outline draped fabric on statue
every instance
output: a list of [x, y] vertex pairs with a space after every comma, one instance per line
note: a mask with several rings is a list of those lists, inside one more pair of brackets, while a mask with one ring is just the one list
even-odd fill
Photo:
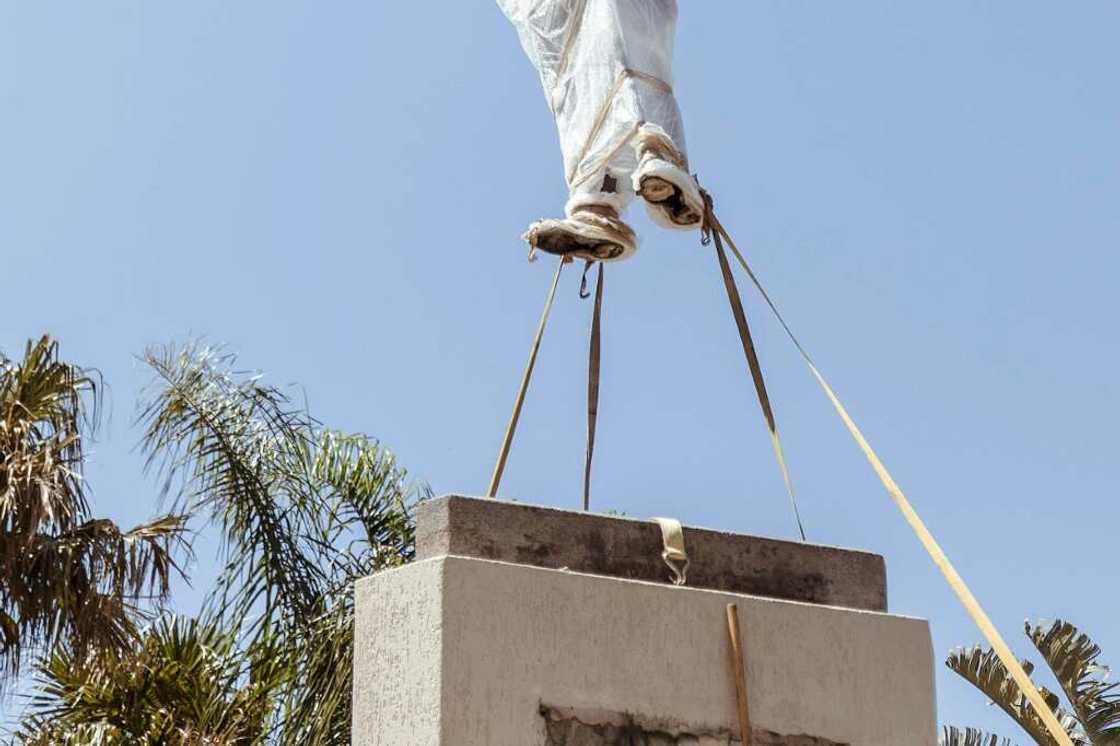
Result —
[[617, 178], [622, 188], [629, 189], [629, 176], [637, 166], [631, 142], [639, 126], [646, 122], [660, 126], [683, 155], [685, 151], [682, 118], [671, 87], [673, 47], [677, 14], [677, 0], [497, 0], [500, 7], [516, 28], [525, 51], [537, 69], [558, 128], [566, 178], [572, 193], [600, 190], [605, 169]]

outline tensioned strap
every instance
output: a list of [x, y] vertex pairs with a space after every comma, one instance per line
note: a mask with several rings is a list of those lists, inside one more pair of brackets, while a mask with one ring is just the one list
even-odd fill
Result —
[[687, 578], [687, 572], [689, 565], [689, 559], [685, 548], [682, 524], [674, 518], [655, 517], [650, 519], [658, 524], [661, 530], [663, 542], [662, 558], [671, 570], [673, 577], [672, 581], [674, 585], [685, 585]]
[[[799, 512], [793, 487], [762, 372], [739, 293], [726, 256], [718, 230], [714, 235], [716, 252], [727, 293], [748, 365], [771, 439], [772, 445], [792, 507], [802, 541], [807, 540]], [[710, 223], [705, 228], [705, 236], [709, 235]], [[712, 215], [709, 204], [707, 215]]]
[[493, 472], [487, 492], [487, 497], [495, 497], [501, 480], [519, 418], [549, 315], [555, 296], [561, 272], [565, 264], [571, 261], [570, 257], [560, 257], [531, 348], [530, 353], [519, 387], [513, 411], [510, 418]]
[[731, 237], [715, 216], [709, 201], [708, 218], [715, 231], [713, 235], [720, 236], [726, 240], [738, 262], [746, 272], [834, 407], [850, 434], [857, 443], [891, 497], [973, 620], [1054, 738], [1062, 746], [1074, 746], [1071, 739], [1043, 699], [1040, 693], [991, 620], [886, 468], [784, 319]]
[[590, 486], [591, 468], [595, 442], [599, 395], [601, 358], [600, 354], [601, 340], [601, 319], [603, 288], [603, 263], [599, 261], [590, 336], [589, 349], [587, 419], [587, 437], [583, 489], [583, 508], [586, 512], [590, 506]]

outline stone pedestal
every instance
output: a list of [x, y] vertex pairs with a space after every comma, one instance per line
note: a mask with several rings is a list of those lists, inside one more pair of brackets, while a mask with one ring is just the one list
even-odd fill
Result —
[[725, 607], [739, 604], [755, 746], [934, 746], [936, 739], [932, 653], [926, 621], [886, 614], [885, 570], [881, 556], [847, 550], [685, 528], [685, 543], [692, 562], [687, 586], [668, 585], [658, 526], [648, 522], [455, 496], [427, 502], [418, 512], [418, 559], [413, 564], [364, 579], [356, 587], [353, 744], [409, 746], [654, 746], [738, 744], [734, 686], [729, 662]]

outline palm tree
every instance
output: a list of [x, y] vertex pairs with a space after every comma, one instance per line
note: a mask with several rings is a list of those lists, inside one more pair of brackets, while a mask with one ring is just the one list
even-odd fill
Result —
[[327, 430], [277, 388], [262, 383], [260, 376], [235, 372], [235, 357], [201, 345], [149, 349], [145, 357], [157, 378], [142, 410], [145, 450], [179, 510], [206, 515], [222, 534], [226, 564], [208, 604], [208, 614], [241, 634], [251, 655], [266, 655], [279, 672], [270, 738], [281, 744], [337, 744], [349, 741], [353, 630], [353, 582], [382, 568], [403, 564], [413, 557], [413, 528], [409, 506], [427, 494], [426, 488], [412, 486], [390, 452], [366, 436]]
[[[1057, 694], [1040, 687], [1040, 691], [1075, 744], [1087, 746], [1120, 746], [1120, 685], [1106, 681], [1110, 669], [1099, 662], [1101, 650], [1088, 636], [1069, 622], [1059, 620], [1049, 623], [1025, 623], [1025, 632], [1054, 674], [1070, 705], [1069, 709], [1063, 707]], [[1050, 746], [1055, 743], [1019, 688], [993, 651], [972, 647], [953, 651], [945, 662], [948, 667], [977, 688], [1015, 720], [1039, 746]], [[952, 746], [956, 744], [995, 746], [997, 738], [973, 730], [963, 731], [947, 727], [943, 743]], [[1029, 675], [1033, 670], [1033, 664], [1026, 660], [1023, 664]]]
[[262, 742], [273, 705], [274, 669], [267, 667], [252, 668], [237, 647], [235, 635], [215, 623], [164, 616], [124, 651], [101, 651], [78, 661], [67, 650], [57, 650], [40, 664], [40, 693], [32, 699], [32, 713], [16, 736], [27, 746], [56, 746], [148, 744], [167, 744], [177, 746], [251, 746]]
[[[364, 435], [343, 434], [323, 427], [279, 389], [262, 383], [260, 376], [237, 372], [235, 358], [211, 347], [193, 344], [149, 349], [144, 358], [156, 376], [140, 409], [144, 451], [175, 510], [215, 526], [223, 539], [223, 568], [204, 608], [205, 632], [224, 641], [204, 679], [224, 683], [205, 687], [189, 676], [180, 687], [136, 687], [127, 674], [117, 675], [121, 656], [103, 656], [71, 674], [65, 661], [50, 659], [42, 665], [31, 717], [19, 738], [28, 745], [68, 744], [54, 734], [80, 727], [102, 736], [102, 742], [193, 744], [204, 736], [216, 744], [343, 744], [350, 736], [354, 581], [379, 569], [405, 563], [413, 557], [412, 503], [428, 494], [426, 488], [412, 486], [390, 452]], [[162, 643], [169, 629], [158, 627], [144, 638], [155, 650], [139, 670], [154, 682], [166, 680], [156, 672], [193, 668], [195, 659]], [[247, 697], [253, 702], [252, 715], [236, 721], [246, 727], [230, 736], [211, 727]], [[136, 711], [141, 721], [125, 729], [123, 711]], [[142, 714], [150, 712], [173, 712], [173, 724]], [[179, 735], [164, 741], [158, 729], [174, 725]], [[234, 682], [249, 682], [250, 696]]]
[[179, 572], [174, 550], [182, 549], [183, 518], [172, 513], [124, 532], [110, 520], [92, 518], [83, 473], [84, 440], [97, 428], [99, 391], [96, 374], [59, 359], [57, 342], [45, 336], [27, 344], [22, 360], [14, 361], [0, 353], [0, 690], [11, 685], [30, 655], [50, 652], [62, 644], [77, 661], [98, 650], [122, 650], [129, 645], [148, 604], [167, 599], [172, 575]]

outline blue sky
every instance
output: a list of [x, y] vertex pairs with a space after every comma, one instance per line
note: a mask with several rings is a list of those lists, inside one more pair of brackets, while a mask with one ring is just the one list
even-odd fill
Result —
[[[278, 384], [299, 383], [322, 421], [379, 437], [437, 491], [483, 492], [550, 277], [551, 261], [527, 264], [519, 235], [530, 219], [559, 213], [565, 194], [554, 126], [533, 72], [506, 21], [491, 2], [407, 3], [110, 2], [0, 2], [0, 282], [7, 311], [0, 315], [0, 348], [15, 355], [26, 338], [49, 330], [61, 339], [65, 355], [104, 372], [111, 413], [88, 467], [97, 510], [128, 524], [153, 514], [157, 484], [141, 474], [134, 402], [148, 375], [135, 357], [146, 345], [197, 336], [224, 343]], [[1114, 662], [1120, 661], [1115, 585], [1117, 368], [1120, 160], [1116, 3], [682, 3], [675, 83], [685, 117], [692, 163], [788, 318], [994, 619], [1022, 655], [1028, 653], [1022, 619], [1064, 615], [1093, 633]], [[792, 539], [794, 530], [713, 258], [691, 235], [658, 231], [636, 205], [630, 214], [644, 241], [634, 260], [608, 267], [604, 311], [604, 371], [593, 507]], [[892, 611], [931, 619], [936, 656], [979, 637], [778, 329], [743, 287], [811, 540], [879, 551], [887, 557]], [[510, 497], [564, 507], [578, 506], [583, 449], [587, 302], [577, 299], [578, 271], [563, 281], [502, 489]], [[1017, 732], [965, 684], [938, 671], [941, 720]], [[179, 594], [177, 608], [193, 611], [215, 567], [213, 543], [202, 537], [193, 588]]]

